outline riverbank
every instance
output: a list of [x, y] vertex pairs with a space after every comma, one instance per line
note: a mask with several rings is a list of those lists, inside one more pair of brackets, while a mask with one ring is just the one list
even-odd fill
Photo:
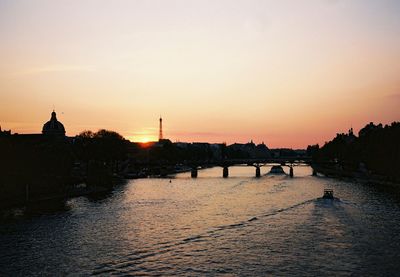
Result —
[[[93, 182], [93, 180], [78, 179], [70, 180], [67, 182], [57, 182], [53, 180], [51, 183], [48, 179], [42, 186], [40, 191], [38, 189], [40, 182], [37, 180], [31, 182], [31, 185], [23, 185], [19, 183], [14, 184], [12, 193], [4, 193], [1, 198], [0, 205], [0, 211], [30, 206], [41, 206], [46, 205], [51, 206], [55, 204], [61, 203], [76, 197], [87, 196], [94, 196], [108, 193], [114, 189], [117, 185], [126, 183], [127, 180], [117, 175], [113, 175], [108, 178], [103, 180], [96, 180], [99, 182]], [[3, 186], [3, 192], [5, 187]]]
[[371, 183], [384, 186], [390, 186], [400, 188], [400, 180], [397, 180], [388, 176], [384, 176], [376, 174], [365, 172], [346, 170], [330, 166], [315, 166], [311, 166], [316, 172], [328, 177], [340, 179], [343, 179], [347, 181], [352, 181], [354, 180], [360, 183]]

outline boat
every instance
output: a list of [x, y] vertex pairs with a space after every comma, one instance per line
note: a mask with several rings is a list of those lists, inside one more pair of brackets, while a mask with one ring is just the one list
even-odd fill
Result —
[[273, 165], [275, 166], [272, 166], [269, 173], [272, 174], [285, 174], [284, 170], [283, 170], [282, 166], [278, 165]]
[[333, 201], [334, 197], [333, 194], [333, 190], [331, 189], [324, 189], [324, 193], [322, 198], [325, 199], [332, 199]]

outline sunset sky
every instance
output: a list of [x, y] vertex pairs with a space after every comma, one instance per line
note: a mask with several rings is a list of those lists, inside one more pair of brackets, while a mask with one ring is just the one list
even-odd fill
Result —
[[86, 129], [95, 131], [101, 128], [114, 130], [133, 141], [155, 140], [158, 136], [158, 119], [161, 114], [164, 120], [164, 135], [173, 141], [244, 142], [252, 140], [258, 143], [265, 142], [268, 146], [301, 148], [311, 144], [324, 142], [352, 127], [357, 131], [370, 121], [386, 123], [400, 120], [400, 1], [305, 0], [299, 1], [172, 0], [82, 1], [39, 1], [0, 0], [0, 126], [18, 133], [39, 133], [54, 107], [69, 136], [73, 136]]

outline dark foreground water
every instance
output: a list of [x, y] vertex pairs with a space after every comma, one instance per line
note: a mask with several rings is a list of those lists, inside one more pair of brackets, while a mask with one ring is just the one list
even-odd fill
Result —
[[[283, 176], [265, 176], [259, 179], [253, 178], [255, 168], [230, 168], [230, 178], [223, 180], [221, 167], [199, 171], [199, 179], [190, 179], [188, 174], [182, 174], [173, 179], [153, 179], [133, 180], [118, 188], [110, 196], [100, 199], [75, 198], [67, 202], [65, 209], [48, 213], [24, 214], [0, 223], [0, 276], [14, 276], [43, 275], [53, 276], [76, 275], [241, 275], [332, 275], [381, 276], [400, 275], [400, 197], [393, 192], [371, 186], [310, 176], [310, 168], [296, 168], [294, 179]], [[340, 201], [319, 200], [324, 188], [333, 188]]]

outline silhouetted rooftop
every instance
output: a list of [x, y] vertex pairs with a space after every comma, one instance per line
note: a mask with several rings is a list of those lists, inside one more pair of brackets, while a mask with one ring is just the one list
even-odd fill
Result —
[[43, 127], [42, 132], [44, 135], [48, 135], [65, 136], [65, 129], [62, 123], [57, 120], [56, 113], [54, 110], [51, 114], [51, 119], [47, 122], [45, 123]]

